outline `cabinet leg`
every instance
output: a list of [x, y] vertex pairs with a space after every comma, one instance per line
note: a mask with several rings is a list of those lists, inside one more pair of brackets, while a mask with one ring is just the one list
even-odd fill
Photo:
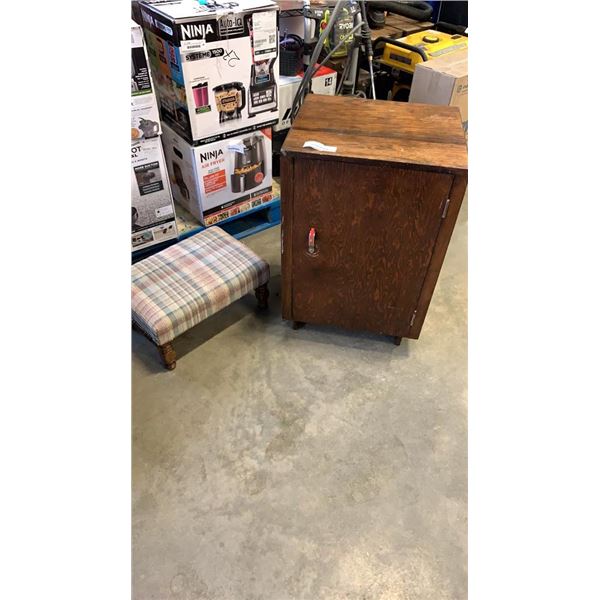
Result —
[[176, 366], [176, 354], [171, 342], [169, 342], [158, 347], [165, 366], [169, 370], [173, 370]]
[[401, 336], [394, 336], [394, 343], [397, 347], [398, 346], [401, 344], [402, 338]]
[[305, 326], [306, 324], [305, 322], [297, 321], [293, 321], [292, 328], [295, 330], [297, 330]]
[[255, 289], [255, 293], [258, 303], [258, 310], [264, 310], [268, 308], [268, 301], [269, 293], [268, 284], [266, 283]]

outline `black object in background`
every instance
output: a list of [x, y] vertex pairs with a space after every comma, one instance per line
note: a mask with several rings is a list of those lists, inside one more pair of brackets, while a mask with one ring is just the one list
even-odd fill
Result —
[[408, 2], [399, 0], [385, 1], [369, 0], [366, 7], [367, 11], [367, 19], [369, 26], [373, 29], [380, 29], [384, 27], [385, 23], [385, 11], [412, 19], [418, 21], [427, 21], [431, 19], [433, 11], [432, 7], [429, 2], [419, 1]]
[[440, 9], [438, 19], [438, 21], [464, 27], [468, 27], [468, 1], [442, 1], [440, 4]]
[[289, 129], [285, 129], [277, 132], [273, 131], [272, 144], [273, 159], [272, 162], [272, 173], [274, 177], [280, 177], [280, 166], [281, 148], [289, 132]]
[[141, 11], [138, 0], [132, 0], [131, 5], [131, 14], [132, 18], [138, 25], [142, 26], [142, 20]]
[[302, 60], [303, 40], [298, 35], [292, 34], [280, 35], [280, 54], [279, 69], [280, 75], [289, 76], [295, 76], [302, 68]]

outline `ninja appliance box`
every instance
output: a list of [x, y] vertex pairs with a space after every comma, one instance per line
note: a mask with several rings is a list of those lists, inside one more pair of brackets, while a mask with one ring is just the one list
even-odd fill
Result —
[[163, 142], [174, 199], [207, 227], [259, 206], [272, 200], [272, 136], [270, 127], [233, 136], [227, 139], [200, 146], [192, 146], [166, 125], [163, 129]]
[[132, 20], [131, 25], [131, 140], [133, 141], [145, 138], [155, 137], [161, 133], [159, 114], [156, 96], [153, 89], [152, 80], [145, 47], [142, 28]]
[[174, 208], [160, 137], [136, 141], [131, 143], [131, 190], [132, 212], [132, 251], [138, 250], [177, 237], [177, 231]]
[[239, 0], [235, 2], [212, 0], [202, 4], [196, 0], [142, 0], [140, 4], [148, 51], [157, 92], [161, 119], [191, 144], [200, 145], [222, 140], [242, 132], [250, 132], [275, 124], [278, 120], [278, 91], [279, 69], [278, 42], [278, 6], [270, 0]]

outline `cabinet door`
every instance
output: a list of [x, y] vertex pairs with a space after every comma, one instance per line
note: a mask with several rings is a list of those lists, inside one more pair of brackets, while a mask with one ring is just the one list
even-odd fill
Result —
[[[330, 324], [391, 335], [404, 335], [408, 333], [440, 226], [445, 205], [453, 179], [453, 175], [386, 166], [297, 158], [295, 162], [292, 219], [291, 295], [293, 320], [311, 323]], [[314, 230], [314, 253], [309, 248], [310, 229]]]

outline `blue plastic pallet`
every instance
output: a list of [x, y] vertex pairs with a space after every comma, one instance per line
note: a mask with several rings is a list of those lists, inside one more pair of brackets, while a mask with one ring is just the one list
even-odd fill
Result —
[[[275, 198], [269, 202], [224, 220], [215, 224], [237, 239], [242, 239], [277, 225], [281, 223], [281, 207], [279, 198]], [[134, 263], [174, 244], [182, 240], [190, 237], [207, 228], [200, 224], [199, 226], [181, 233], [178, 238], [166, 241], [147, 248], [132, 252], [132, 262]]]

